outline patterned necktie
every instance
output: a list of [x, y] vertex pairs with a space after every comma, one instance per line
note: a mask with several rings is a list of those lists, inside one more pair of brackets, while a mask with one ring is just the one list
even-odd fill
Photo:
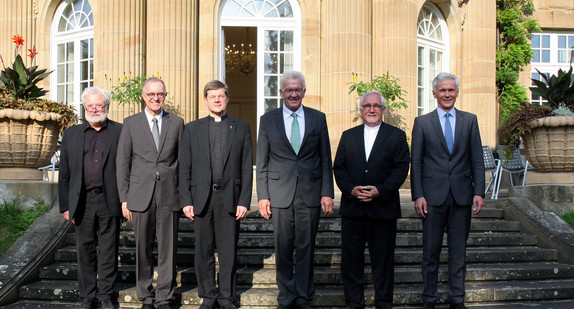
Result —
[[451, 125], [449, 119], [452, 115], [450, 113], [446, 113], [444, 117], [445, 117], [445, 138], [449, 153], [452, 153], [454, 141], [453, 140], [453, 134]]
[[158, 119], [154, 117], [152, 120], [153, 123], [152, 134], [155, 144], [157, 150], [159, 150], [159, 144], [160, 136], [159, 132]]
[[299, 124], [297, 118], [298, 115], [294, 112], [290, 115], [294, 118], [293, 119], [291, 131], [291, 143], [292, 147], [297, 155], [300, 149], [300, 131]]

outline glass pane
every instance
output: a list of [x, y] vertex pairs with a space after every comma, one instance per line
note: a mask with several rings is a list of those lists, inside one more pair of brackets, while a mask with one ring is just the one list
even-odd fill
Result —
[[281, 31], [280, 34], [280, 50], [283, 51], [292, 51], [293, 49], [293, 31]]
[[80, 92], [81, 94], [84, 90], [85, 89], [88, 87], [89, 87], [89, 83], [88, 82], [84, 82], [80, 84]]
[[70, 42], [66, 43], [67, 47], [66, 60], [67, 61], [69, 62], [74, 60], [74, 42]]
[[66, 69], [65, 82], [69, 82], [73, 81], [74, 77], [74, 67], [73, 63], [67, 63], [66, 65]]
[[225, 8], [224, 16], [237, 16], [239, 13], [241, 7], [235, 2], [233, 1], [229, 1]]
[[81, 46], [81, 59], [87, 59], [89, 56], [89, 47], [88, 40], [83, 40], [80, 42]]
[[89, 70], [90, 74], [89, 75], [89, 79], [93, 81], [94, 77], [93, 78], [94, 67], [93, 69], [94, 65], [93, 60], [90, 60], [89, 63]]
[[548, 35], [543, 35], [542, 38], [542, 47], [545, 48], [550, 48], [550, 36]]
[[418, 65], [421, 66], [419, 65], [424, 65], [424, 47], [419, 46], [418, 49]]
[[558, 53], [558, 61], [559, 63], [563, 63], [567, 62], [567, 57], [568, 53], [564, 50], [559, 50]]
[[57, 88], [57, 101], [60, 102], [64, 102], [65, 97], [64, 96], [65, 86], [63, 85], [58, 85]]
[[264, 81], [264, 96], [278, 96], [278, 77], [276, 76], [265, 76]]
[[418, 106], [421, 107], [422, 107], [422, 105], [424, 101], [424, 89], [422, 88], [418, 88], [418, 99], [417, 97], [418, 102]]
[[65, 75], [66, 71], [65, 68], [65, 64], [61, 64], [57, 65], [57, 83], [63, 83], [67, 80], [65, 80]]
[[568, 47], [566, 45], [566, 36], [558, 36], [558, 48], [562, 48], [561, 49]]
[[90, 58], [92, 58], [94, 54], [94, 40], [93, 38], [89, 40], [90, 42], [89, 46], [90, 44], [89, 54]]
[[443, 64], [443, 52], [439, 51], [437, 51], [437, 55], [436, 66], [434, 67], [438, 68], [442, 68], [443, 67], [442, 62]]
[[294, 68], [293, 54], [291, 53], [287, 53], [285, 54], [281, 54], [280, 57], [280, 72], [281, 74], [285, 72], [293, 70]]
[[569, 36], [568, 39], [568, 47], [570, 48], [574, 48], [574, 36]]
[[276, 31], [265, 31], [264, 37], [265, 45], [265, 50], [268, 51], [277, 51], [278, 49], [278, 44], [277, 40], [278, 32]]
[[62, 17], [59, 22], [58, 28], [58, 32], [62, 32], [66, 30], [67, 20], [65, 17]]
[[264, 113], [266, 113], [279, 107], [278, 103], [278, 99], [265, 99], [264, 105], [265, 103], [264, 109]]
[[532, 38], [532, 48], [540, 48], [540, 36], [538, 35], [533, 35]]
[[277, 73], [278, 69], [278, 63], [277, 54], [275, 53], [265, 53], [264, 56], [265, 60], [264, 71], [266, 73]]
[[533, 53], [532, 62], [540, 62], [540, 50], [533, 50]]
[[84, 81], [88, 79], [88, 75], [89, 73], [88, 69], [89, 63], [88, 61], [84, 61], [80, 62], [80, 80]]
[[550, 51], [548, 50], [543, 50], [542, 53], [542, 62], [546, 63], [550, 62]]
[[73, 85], [71, 84], [66, 84], [66, 101], [64, 102], [70, 103], [68, 102], [73, 102], [73, 96], [74, 92], [73, 91]]
[[283, 17], [293, 17], [293, 12], [289, 2], [288, 1], [284, 1], [278, 8], [280, 16]]
[[429, 66], [432, 68], [436, 68], [436, 50], [431, 49], [430, 51], [429, 49]]
[[424, 68], [422, 67], [418, 67], [417, 85], [417, 86], [421, 87], [423, 86], [424, 78]]
[[65, 61], [65, 44], [58, 44], [57, 49], [57, 62], [60, 63], [61, 63]]

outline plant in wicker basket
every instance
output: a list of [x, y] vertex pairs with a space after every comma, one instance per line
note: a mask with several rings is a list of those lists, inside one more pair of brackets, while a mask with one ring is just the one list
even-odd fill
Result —
[[539, 72], [543, 80], [533, 80], [534, 86], [530, 88], [533, 94], [543, 97], [548, 102], [543, 106], [537, 106], [525, 103], [505, 121], [499, 132], [501, 142], [514, 147], [507, 147], [508, 152], [519, 146], [522, 138], [526, 157], [535, 168], [537, 172], [574, 172], [574, 111], [574, 79], [573, 68], [566, 72], [560, 69], [557, 75], [549, 76]]
[[[73, 107], [64, 103], [60, 103], [41, 98], [47, 91], [36, 85], [51, 73], [34, 65], [26, 67], [22, 58], [19, 54], [24, 42], [23, 37], [15, 35], [12, 39], [16, 45], [15, 52], [15, 59], [11, 67], [5, 67], [4, 60], [0, 55], [3, 69], [0, 73], [0, 168], [11, 167], [36, 168], [48, 163], [56, 150], [58, 137], [62, 130], [70, 126], [78, 120]], [[36, 48], [28, 49], [32, 63], [37, 52]]]

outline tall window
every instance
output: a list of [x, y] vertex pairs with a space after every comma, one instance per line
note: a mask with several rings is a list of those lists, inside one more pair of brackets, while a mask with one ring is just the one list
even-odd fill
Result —
[[417, 37], [418, 59], [417, 66], [418, 70], [417, 75], [417, 87], [418, 95], [417, 99], [418, 111], [418, 115], [426, 114], [437, 107], [432, 92], [432, 81], [437, 74], [443, 72], [448, 71], [448, 32], [444, 18], [438, 9], [432, 5], [427, 5], [423, 6], [418, 19]]
[[55, 72], [51, 74], [51, 99], [61, 102], [66, 102], [75, 106], [81, 116], [83, 116], [83, 109], [81, 105], [80, 98], [82, 91], [86, 88], [93, 85], [94, 44], [93, 21], [93, 15], [91, 6], [87, 0], [77, 0], [73, 1], [62, 1], [56, 12], [51, 28], [51, 67]]
[[[531, 61], [531, 79], [541, 80], [540, 74], [535, 70], [538, 69], [542, 74], [556, 75], [559, 69], [568, 71], [573, 62], [574, 52], [574, 33], [570, 32], [546, 32], [534, 33], [531, 41], [533, 53]], [[545, 104], [545, 101], [542, 97], [531, 94], [531, 103]]]
[[[280, 106], [279, 86], [279, 76], [286, 71], [293, 70], [300, 70], [301, 62], [301, 25], [301, 16], [300, 9], [296, 1], [284, 0], [228, 0], [222, 2], [220, 14], [220, 26], [234, 26], [253, 27], [257, 28], [257, 112], [258, 116]], [[224, 77], [225, 68], [223, 58], [225, 54], [220, 51], [220, 76]], [[220, 42], [220, 46], [223, 47], [224, 42]]]

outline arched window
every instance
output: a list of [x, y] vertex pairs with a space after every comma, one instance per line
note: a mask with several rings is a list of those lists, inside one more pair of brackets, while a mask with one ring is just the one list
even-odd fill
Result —
[[417, 99], [418, 107], [418, 115], [426, 114], [436, 108], [436, 104], [432, 92], [432, 81], [437, 74], [448, 71], [448, 30], [444, 18], [438, 9], [433, 5], [425, 4], [419, 14], [417, 32], [418, 61], [417, 84], [418, 95]]
[[[292, 0], [223, 0], [220, 9], [220, 45], [219, 77], [225, 80], [226, 70], [225, 56], [226, 33], [237, 33], [237, 31], [245, 31], [249, 37], [249, 29], [256, 33], [256, 61], [255, 68], [257, 88], [257, 118], [268, 111], [280, 107], [279, 86], [279, 76], [286, 71], [293, 70], [300, 70], [301, 64], [301, 13], [297, 2]], [[240, 30], [232, 31], [231, 27]]]
[[51, 99], [72, 104], [76, 107], [80, 115], [83, 116], [83, 108], [81, 108], [80, 95], [85, 88], [93, 85], [94, 48], [93, 15], [91, 6], [87, 0], [76, 0], [74, 1], [62, 1], [55, 14], [51, 27], [51, 66], [54, 71], [51, 75]]

